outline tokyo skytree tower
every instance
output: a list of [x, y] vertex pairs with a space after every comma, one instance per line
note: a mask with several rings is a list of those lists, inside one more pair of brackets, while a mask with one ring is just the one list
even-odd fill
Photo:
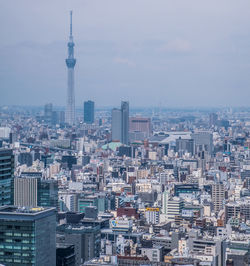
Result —
[[72, 31], [72, 10], [70, 13], [70, 33], [68, 45], [68, 57], [65, 61], [68, 69], [68, 77], [67, 96], [66, 116], [65, 118], [66, 122], [66, 123], [70, 125], [74, 125], [75, 123], [75, 102], [74, 83], [74, 68], [76, 63], [76, 59], [74, 57], [74, 45]]

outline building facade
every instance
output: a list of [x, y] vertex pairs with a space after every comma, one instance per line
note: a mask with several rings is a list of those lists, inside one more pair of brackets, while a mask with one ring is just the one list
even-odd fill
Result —
[[112, 109], [112, 123], [111, 127], [112, 137], [112, 141], [118, 141], [126, 145], [130, 144], [129, 143], [129, 102], [126, 101], [122, 101], [121, 104], [121, 109], [115, 108]]
[[99, 257], [100, 247], [100, 230], [99, 226], [93, 227], [88, 227], [75, 225], [62, 225], [57, 228], [58, 237], [57, 239], [57, 243], [64, 243], [73, 244], [75, 247], [75, 260], [76, 264], [74, 265], [80, 265], [86, 261], [87, 261], [95, 257]]
[[55, 234], [56, 230], [56, 212], [54, 208], [20, 208], [12, 206], [0, 207], [0, 234], [1, 238], [0, 245], [0, 263], [1, 263], [7, 266], [12, 265], [47, 265], [56, 266], [56, 238]]
[[121, 118], [122, 123], [121, 128], [121, 142], [124, 144], [128, 145], [129, 143], [129, 102], [127, 101], [122, 101], [121, 104], [121, 112], [122, 120]]
[[151, 118], [135, 117], [131, 117], [129, 120], [129, 136], [130, 142], [135, 141], [148, 139], [152, 134]]
[[205, 131], [199, 131], [191, 134], [191, 137], [194, 141], [196, 154], [197, 153], [201, 151], [206, 151], [210, 154], [212, 154], [213, 150], [213, 136], [211, 132]]
[[225, 198], [225, 188], [223, 184], [221, 183], [217, 183], [212, 185], [212, 198], [213, 206], [215, 213], [217, 213], [221, 210], [223, 209], [223, 202]]
[[91, 124], [95, 123], [94, 122], [94, 102], [89, 100], [90, 101], [85, 101], [84, 104], [84, 123]]
[[14, 178], [14, 203], [16, 206], [37, 207], [37, 206], [44, 207], [53, 207], [58, 208], [58, 184], [56, 180], [50, 180], [42, 179], [39, 177], [22, 176], [24, 177], [20, 177]]
[[112, 141], [117, 141], [121, 142], [121, 122], [122, 124], [121, 117], [121, 110], [116, 108], [113, 108], [112, 111], [112, 127], [111, 125], [112, 131]]

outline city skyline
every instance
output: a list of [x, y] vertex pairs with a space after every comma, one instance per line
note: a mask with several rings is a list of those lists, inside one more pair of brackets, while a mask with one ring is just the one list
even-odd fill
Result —
[[123, 0], [61, 0], [36, 2], [31, 0], [2, 2], [0, 13], [0, 92], [0, 265], [11, 266], [26, 265], [45, 266], [175, 266], [179, 265], [194, 266], [250, 266], [250, 66], [250, 31], [249, 27], [250, 3], [245, 0], [232, 1], [226, 0], [217, 1]]
[[165, 107], [198, 106], [249, 106], [248, 102], [250, 81], [248, 75], [250, 70], [248, 62], [250, 41], [246, 22], [249, 16], [249, 3], [245, 1], [234, 3], [210, 1], [206, 3], [191, 0], [181, 5], [167, 1], [159, 1], [157, 5], [151, 1], [146, 2], [136, 1], [123, 3], [119, 1], [108, 1], [108, 3], [73, 1], [69, 4], [65, 1], [56, 9], [46, 1], [39, 6], [39, 12], [31, 1], [25, 1], [29, 5], [29, 9], [15, 1], [18, 12], [12, 10], [9, 3], [3, 3], [1, 17], [4, 22], [1, 27], [3, 34], [0, 43], [0, 55], [3, 61], [0, 66], [1, 90], [5, 96], [0, 99], [0, 105], [42, 105], [48, 102], [58, 105], [64, 105], [66, 96], [65, 87], [66, 80], [64, 63], [68, 24], [67, 14], [71, 9], [75, 10], [75, 31], [77, 35], [77, 51], [79, 65], [76, 66], [76, 81], [77, 107], [86, 99], [92, 99], [99, 106], [112, 106], [121, 100], [128, 100], [132, 106], [154, 106], [161, 105]]

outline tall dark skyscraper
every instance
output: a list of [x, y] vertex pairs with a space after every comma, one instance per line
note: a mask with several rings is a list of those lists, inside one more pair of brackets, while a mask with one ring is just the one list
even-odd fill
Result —
[[85, 101], [84, 104], [84, 122], [88, 124], [93, 124], [94, 122], [94, 102], [89, 100], [90, 101]]
[[121, 135], [122, 143], [128, 145], [129, 141], [129, 102], [127, 101], [122, 101], [121, 104]]
[[72, 31], [72, 10], [70, 13], [70, 33], [68, 45], [68, 58], [66, 59], [66, 63], [68, 70], [68, 78], [67, 97], [66, 117], [66, 123], [72, 126], [75, 122], [75, 102], [74, 83], [74, 68], [76, 63], [76, 59], [74, 57], [74, 45]]
[[13, 204], [13, 189], [14, 169], [14, 157], [11, 149], [0, 149], [0, 166], [1, 164], [0, 171], [0, 206]]

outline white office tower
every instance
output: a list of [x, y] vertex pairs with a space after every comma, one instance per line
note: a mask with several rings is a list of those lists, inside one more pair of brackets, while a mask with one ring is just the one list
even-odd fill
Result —
[[168, 191], [164, 191], [162, 194], [162, 208], [160, 218], [160, 222], [164, 222], [175, 221], [175, 217], [180, 215], [184, 206], [184, 204], [183, 200], [178, 197], [173, 197], [171, 198]]

